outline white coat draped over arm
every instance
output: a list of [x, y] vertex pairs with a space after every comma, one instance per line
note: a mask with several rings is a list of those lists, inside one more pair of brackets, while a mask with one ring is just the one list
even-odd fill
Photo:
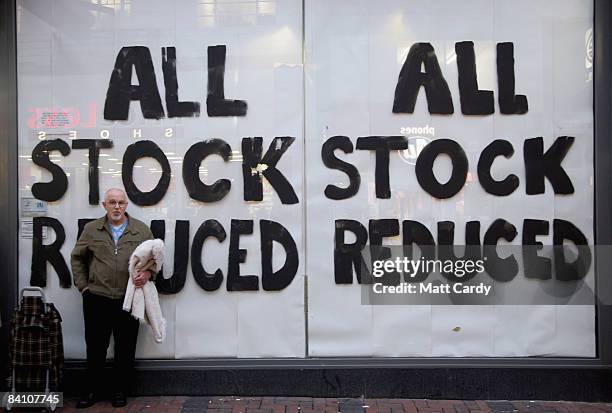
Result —
[[123, 306], [124, 310], [130, 312], [133, 317], [139, 320], [144, 320], [149, 324], [153, 331], [156, 342], [160, 343], [164, 340], [166, 332], [166, 321], [163, 316], [159, 302], [158, 294], [154, 282], [148, 280], [142, 288], [135, 288], [133, 278], [140, 272], [144, 271], [159, 272], [163, 266], [164, 256], [164, 244], [162, 240], [158, 239], [144, 241], [136, 248], [132, 254], [129, 261], [129, 272], [130, 276], [127, 286]]

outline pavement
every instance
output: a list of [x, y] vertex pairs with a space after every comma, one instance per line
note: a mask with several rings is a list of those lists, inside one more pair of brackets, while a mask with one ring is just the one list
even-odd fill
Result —
[[156, 413], [312, 413], [316, 412], [329, 413], [341, 412], [346, 413], [416, 413], [420, 412], [437, 413], [531, 412], [544, 413], [595, 413], [612, 412], [612, 403], [594, 403], [555, 401], [509, 401], [390, 399], [344, 398], [278, 397], [263, 397], [215, 396], [203, 397], [166, 396], [162, 397], [138, 397], [128, 399], [128, 406], [121, 408], [113, 408], [109, 402], [99, 402], [88, 409], [75, 410], [76, 399], [68, 399], [61, 411], [67, 413], [79, 412], [86, 413], [126, 413], [133, 412]]

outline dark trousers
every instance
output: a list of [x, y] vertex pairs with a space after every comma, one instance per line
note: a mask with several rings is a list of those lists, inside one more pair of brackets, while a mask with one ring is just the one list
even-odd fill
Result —
[[115, 354], [113, 376], [111, 383], [114, 391], [128, 392], [133, 376], [135, 352], [139, 326], [139, 321], [135, 319], [127, 312], [122, 309], [123, 299], [116, 300], [86, 292], [83, 295], [83, 306], [87, 360], [87, 392], [103, 392], [104, 387], [103, 372], [111, 335], [114, 337], [114, 350]]

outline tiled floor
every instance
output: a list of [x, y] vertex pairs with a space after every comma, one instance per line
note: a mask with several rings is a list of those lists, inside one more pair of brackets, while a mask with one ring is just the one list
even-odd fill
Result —
[[[78, 411], [88, 413], [124, 413], [131, 412], [164, 413], [302, 413], [324, 412], [329, 413], [343, 412], [348, 413], [358, 412], [375, 413], [415, 413], [420, 412], [435, 413], [526, 412], [595, 413], [612, 412], [612, 403], [555, 402], [547, 401], [489, 401], [390, 399], [372, 399], [354, 398], [350, 399], [295, 397], [257, 397], [220, 396], [216, 397], [145, 397], [131, 398], [127, 407], [114, 410], [109, 402], [99, 402], [91, 408]], [[68, 413], [77, 411], [74, 406], [77, 401], [70, 399], [61, 411]]]

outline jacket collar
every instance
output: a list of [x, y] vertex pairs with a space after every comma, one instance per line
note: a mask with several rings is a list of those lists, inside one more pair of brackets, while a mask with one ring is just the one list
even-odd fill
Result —
[[[130, 217], [128, 213], [126, 211], [126, 217], [128, 218], [128, 222], [124, 232], [130, 232], [133, 234], [138, 234], [138, 231], [133, 223], [133, 221]], [[96, 220], [96, 228], [99, 230], [105, 230], [108, 222], [106, 215]]]

